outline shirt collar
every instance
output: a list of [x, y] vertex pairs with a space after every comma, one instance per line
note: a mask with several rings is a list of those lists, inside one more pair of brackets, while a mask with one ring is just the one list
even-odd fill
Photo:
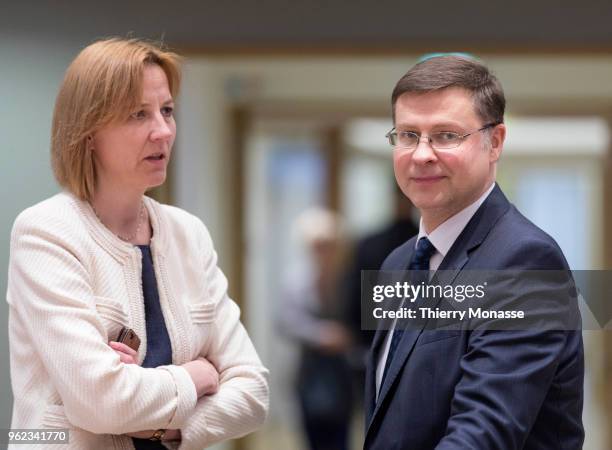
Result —
[[427, 234], [424, 227], [422, 218], [420, 219], [419, 232], [415, 245], [423, 237], [427, 237], [441, 255], [445, 257], [455, 241], [478, 209], [495, 187], [495, 182], [474, 202], [453, 216], [448, 219], [436, 228], [429, 234]]

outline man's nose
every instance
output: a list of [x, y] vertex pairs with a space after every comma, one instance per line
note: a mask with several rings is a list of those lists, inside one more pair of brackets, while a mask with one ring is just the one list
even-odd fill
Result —
[[431, 144], [429, 137], [425, 136], [421, 136], [418, 143], [416, 147], [412, 153], [412, 157], [413, 161], [418, 162], [426, 162], [438, 159], [437, 158], [436, 154]]

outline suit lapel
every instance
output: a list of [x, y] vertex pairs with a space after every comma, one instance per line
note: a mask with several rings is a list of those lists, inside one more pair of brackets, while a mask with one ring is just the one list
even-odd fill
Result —
[[373, 342], [366, 361], [365, 399], [366, 413], [366, 425], [369, 423], [374, 411], [376, 404], [376, 368], [380, 353], [380, 348], [388, 331], [384, 329], [379, 325], [374, 337]]
[[376, 406], [376, 369], [379, 356], [380, 347], [388, 331], [379, 328], [376, 332], [371, 349], [368, 353], [366, 364], [365, 395], [366, 428], [369, 425]]
[[[368, 354], [366, 365], [365, 405], [366, 409], [366, 427], [368, 427], [373, 417], [376, 406], [376, 371], [377, 365], [383, 345], [388, 332], [384, 321], [380, 321], [372, 342], [371, 348]], [[406, 270], [411, 259], [415, 249], [414, 244], [417, 238], [411, 238], [407, 244], [406, 258], [401, 258], [403, 262], [388, 266], [383, 266], [380, 271]]]
[[[373, 413], [372, 418], [376, 415], [394, 383], [415, 345], [418, 338], [429, 321], [427, 320], [420, 322], [417, 328], [413, 329], [405, 330], [389, 368], [383, 384], [381, 387], [379, 396]], [[465, 258], [461, 258], [456, 261], [449, 262], [448, 265], [452, 263], [454, 267], [447, 267], [443, 281], [438, 279], [446, 285], [452, 284], [454, 280], [468, 260], [467, 255]], [[432, 306], [434, 308], [439, 305], [437, 303]]]
[[473, 251], [481, 244], [502, 215], [510, 208], [510, 204], [497, 184], [489, 196], [485, 200], [460, 234], [441, 263], [438, 270], [453, 271], [458, 272], [452, 277], [453, 281], [462, 267], [467, 263], [470, 253]]

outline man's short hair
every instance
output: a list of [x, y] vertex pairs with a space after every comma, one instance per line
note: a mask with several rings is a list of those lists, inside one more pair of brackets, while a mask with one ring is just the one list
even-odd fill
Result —
[[97, 131], [106, 125], [125, 121], [141, 101], [144, 68], [149, 65], [158, 65], [166, 75], [171, 95], [175, 98], [178, 93], [180, 82], [180, 58], [176, 54], [163, 50], [158, 45], [138, 39], [112, 38], [98, 41], [83, 49], [70, 65], [67, 70], [56, 100], [52, 124], [51, 149], [51, 161], [55, 178], [61, 186], [83, 200], [90, 200], [94, 192], [96, 176], [91, 146], [87, 140]]
[[393, 120], [395, 124], [395, 106], [398, 98], [405, 93], [426, 93], [452, 87], [458, 87], [467, 90], [472, 96], [476, 113], [482, 119], [483, 124], [494, 123], [504, 123], [505, 98], [502, 87], [499, 81], [489, 70], [485, 65], [470, 57], [453, 55], [445, 55], [430, 58], [416, 64], [397, 82], [392, 94], [392, 106]]

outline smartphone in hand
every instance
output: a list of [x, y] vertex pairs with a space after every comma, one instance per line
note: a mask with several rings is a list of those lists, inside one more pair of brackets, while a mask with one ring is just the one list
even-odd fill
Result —
[[134, 350], [138, 351], [140, 344], [140, 339], [137, 335], [132, 329], [127, 327], [123, 327], [120, 331], [116, 341], [123, 343]]

